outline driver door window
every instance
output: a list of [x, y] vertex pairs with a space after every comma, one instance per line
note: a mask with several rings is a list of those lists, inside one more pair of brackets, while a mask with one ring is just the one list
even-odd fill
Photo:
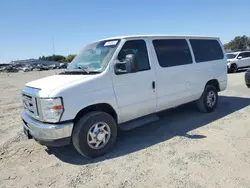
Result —
[[242, 57], [242, 59], [245, 58], [245, 54], [244, 53], [240, 53], [238, 56], [238, 57]]
[[123, 61], [125, 60], [127, 54], [134, 54], [135, 56], [136, 72], [139, 71], [143, 71], [150, 70], [150, 67], [148, 55], [146, 44], [144, 40], [132, 40], [125, 42], [125, 43], [123, 47], [119, 53], [117, 59], [122, 62]]

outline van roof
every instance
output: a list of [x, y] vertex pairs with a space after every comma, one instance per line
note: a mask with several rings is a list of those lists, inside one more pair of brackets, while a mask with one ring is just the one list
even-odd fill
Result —
[[174, 35], [168, 34], [170, 35], [162, 34], [157, 34], [153, 35], [132, 35], [124, 36], [120, 36], [108, 38], [106, 38], [98, 41], [108, 40], [119, 39], [137, 38], [158, 38], [171, 37], [176, 38], [180, 37], [185, 38], [196, 38], [213, 39], [219, 39], [219, 37], [212, 37], [197, 35]]

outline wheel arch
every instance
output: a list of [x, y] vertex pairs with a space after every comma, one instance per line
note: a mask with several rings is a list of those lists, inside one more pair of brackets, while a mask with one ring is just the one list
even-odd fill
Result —
[[94, 104], [86, 107], [80, 110], [77, 114], [74, 119], [74, 123], [81, 117], [89, 112], [96, 111], [100, 111], [105, 112], [113, 117], [116, 122], [118, 122], [118, 116], [116, 112], [112, 106], [110, 104], [106, 103], [96, 103], [98, 104]]
[[204, 90], [205, 89], [207, 85], [213, 85], [219, 93], [220, 89], [219, 81], [216, 79], [212, 79], [210, 80], [206, 83]]

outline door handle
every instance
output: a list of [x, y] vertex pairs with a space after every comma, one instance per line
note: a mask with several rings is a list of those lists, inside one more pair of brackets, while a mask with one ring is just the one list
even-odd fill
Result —
[[153, 81], [152, 84], [152, 88], [155, 89], [155, 81]]

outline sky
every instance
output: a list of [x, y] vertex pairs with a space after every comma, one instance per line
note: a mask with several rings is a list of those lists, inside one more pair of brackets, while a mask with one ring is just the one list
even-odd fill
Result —
[[[250, 26], [249, 22], [250, 12], [250, 0], [209, 0], [205, 1], [201, 0], [156, 0], [152, 1], [144, 0], [108, 0], [104, 1], [100, 0], [35, 0], [0, 0], [0, 63], [7, 63], [12, 60], [18, 60], [50, 55], [54, 52], [61, 55], [76, 54], [87, 44], [93, 41], [104, 38], [122, 35], [139, 34], [175, 34], [217, 36], [220, 37], [223, 43], [228, 42], [238, 35], [245, 35], [250, 36]], [[53, 40], [54, 42], [54, 51], [53, 48]]]

